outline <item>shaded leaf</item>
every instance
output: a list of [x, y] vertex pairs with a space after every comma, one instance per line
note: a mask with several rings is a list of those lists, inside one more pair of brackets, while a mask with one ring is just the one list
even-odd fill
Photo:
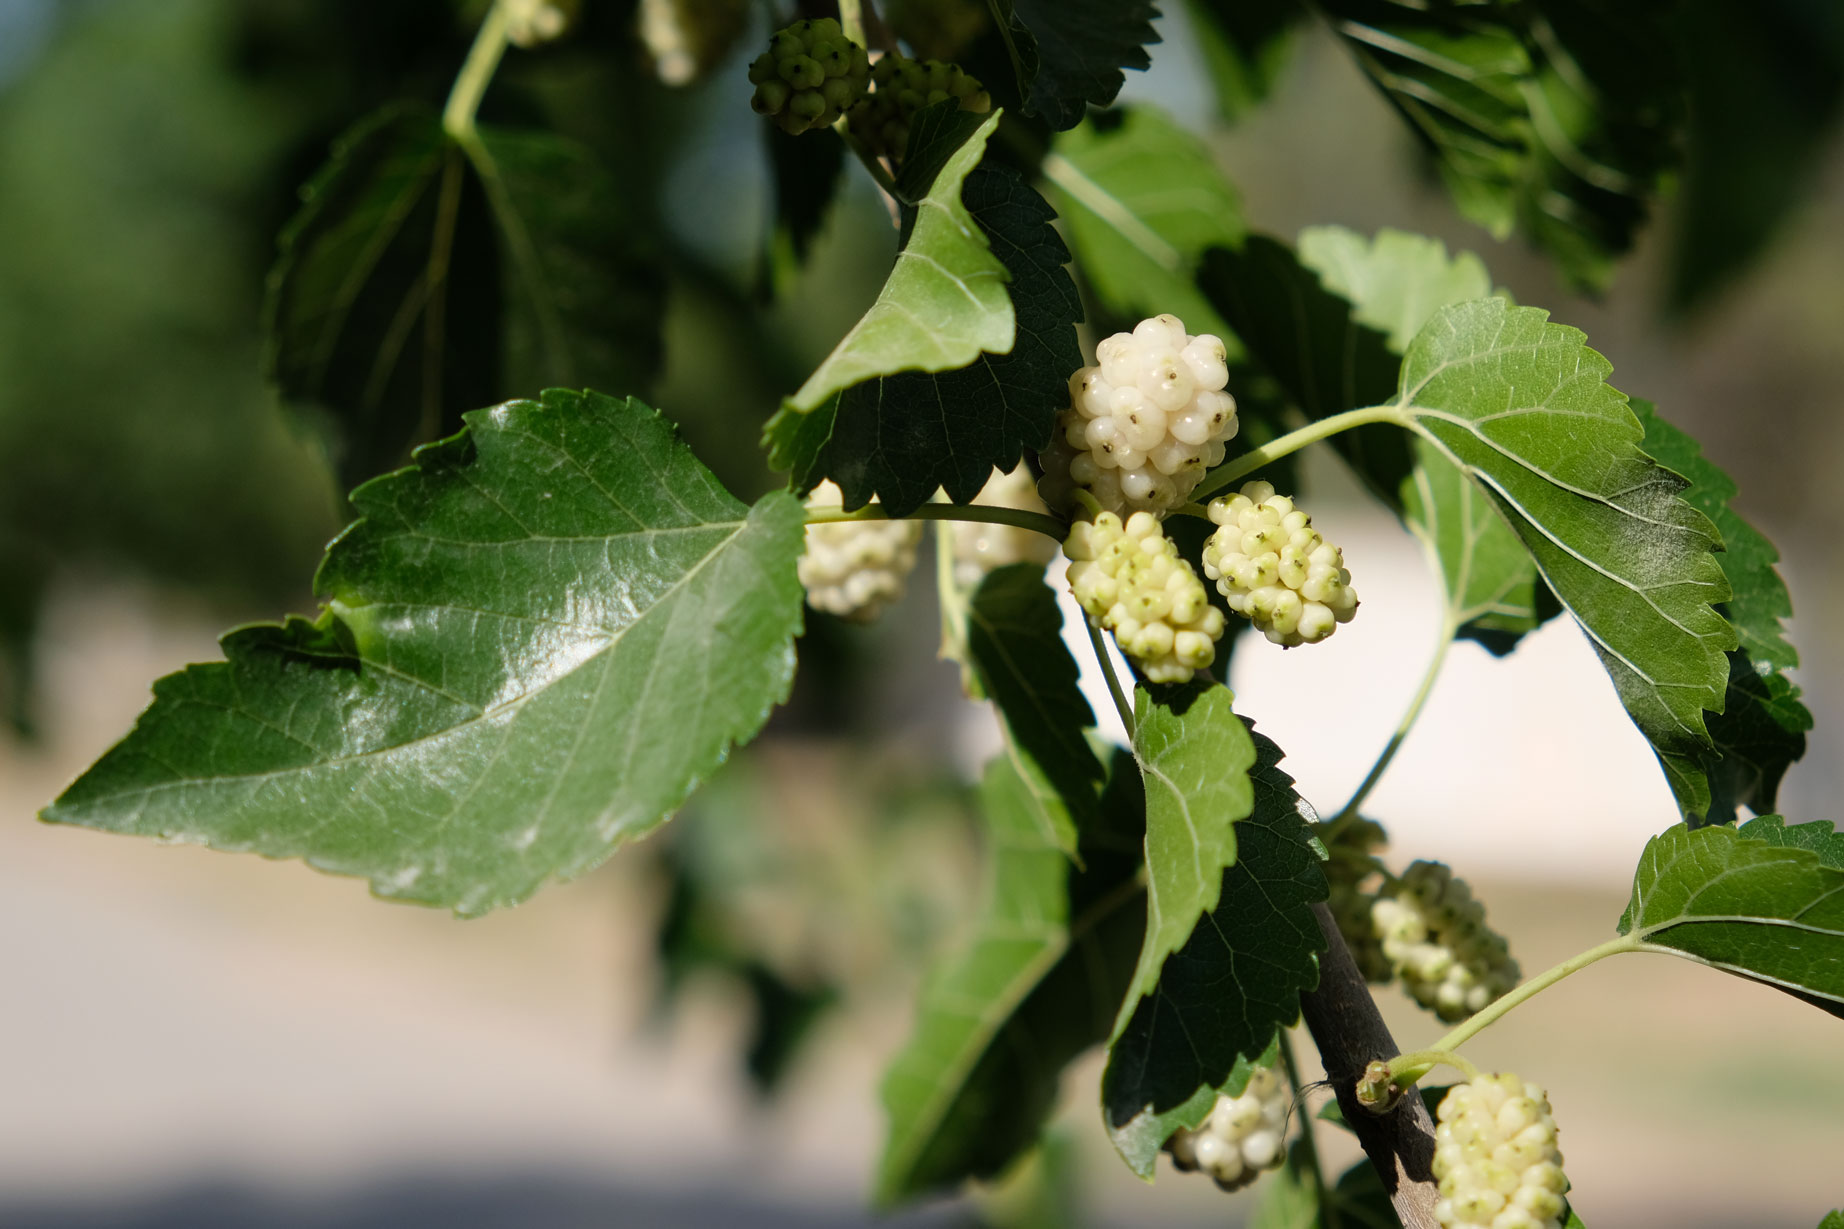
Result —
[[765, 231], [762, 258], [763, 288], [772, 295], [786, 286], [803, 262], [841, 183], [845, 154], [844, 142], [832, 131], [789, 135], [773, 123], [761, 125], [773, 187], [773, 214]]
[[1829, 825], [1787, 827], [1774, 816], [1739, 826], [1674, 827], [1649, 841], [1637, 867], [1631, 899], [1618, 927], [1641, 950], [1665, 951], [1780, 988], [1834, 1015], [1844, 1016], [1844, 858]]
[[1234, 350], [1236, 337], [1195, 284], [1195, 273], [1206, 249], [1239, 245], [1245, 234], [1240, 198], [1202, 142], [1154, 107], [1139, 105], [1097, 114], [1057, 138], [1043, 164], [1044, 175], [1057, 187], [1057, 202], [1081, 270], [1100, 302], [1112, 313], [1129, 321], [1168, 312], [1181, 318], [1191, 333], [1213, 333]]
[[1724, 550], [1717, 557], [1733, 594], [1720, 608], [1739, 636], [1740, 646], [1731, 653], [1724, 711], [1707, 719], [1715, 750], [1704, 756], [1700, 767], [1710, 783], [1712, 799], [1707, 817], [1710, 822], [1733, 822], [1738, 805], [1760, 812], [1774, 808], [1778, 785], [1788, 767], [1803, 756], [1813, 717], [1799, 700], [1800, 691], [1783, 672], [1798, 665], [1798, 655], [1786, 638], [1782, 621], [1792, 614], [1791, 599], [1775, 567], [1780, 556], [1770, 542], [1729, 507], [1737, 488], [1727, 474], [1704, 458], [1696, 441], [1661, 418], [1651, 403], [1636, 399], [1630, 404], [1646, 429], [1642, 447], [1654, 459], [1691, 482], [1682, 498], [1708, 516], [1722, 536]]
[[1293, 36], [1310, 15], [1305, 5], [1295, 0], [1272, 0], [1254, 5], [1241, 0], [1189, 0], [1189, 11], [1194, 34], [1215, 92], [1220, 118], [1233, 124], [1266, 100], [1285, 66], [1292, 49]]
[[438, 118], [422, 110], [391, 108], [361, 122], [335, 144], [331, 158], [302, 191], [302, 208], [283, 231], [265, 305], [265, 374], [287, 402], [311, 409], [325, 421], [341, 484], [355, 482], [401, 463], [412, 444], [458, 429], [461, 410], [497, 401], [503, 384], [499, 342], [499, 286], [493, 239], [462, 153], [443, 135]]
[[877, 1174], [876, 1197], [884, 1205], [973, 1178], [995, 1176], [1036, 1140], [1056, 1096], [1063, 1066], [1104, 1037], [1142, 939], [1145, 895], [1138, 878], [1140, 805], [1133, 765], [1117, 755], [1103, 825], [1085, 832], [1081, 870], [1045, 837], [1046, 821], [1034, 812], [1039, 799], [1004, 759], [989, 764], [980, 794], [990, 845], [986, 902], [965, 947], [934, 971], [922, 993], [915, 1030], [886, 1072], [881, 1095], [891, 1124]]
[[1076, 854], [1078, 832], [1093, 823], [1103, 771], [1086, 737], [1094, 725], [1094, 715], [1079, 686], [1079, 669], [1061, 639], [1062, 619], [1055, 594], [1045, 582], [1042, 566], [1018, 564], [998, 569], [985, 577], [970, 599], [966, 621], [968, 659], [987, 697], [995, 704], [1006, 732], [1008, 756], [1021, 781], [1036, 797], [1030, 813], [1047, 824], [1042, 839], [1067, 854]]
[[967, 366], [937, 373], [907, 371], [854, 385], [841, 394], [828, 439], [814, 465], [796, 468], [835, 479], [844, 493], [846, 508], [860, 507], [876, 495], [894, 516], [905, 515], [943, 489], [956, 502], [968, 502], [982, 489], [994, 466], [1010, 471], [1024, 452], [1048, 445], [1058, 412], [1067, 402], [1067, 378], [1083, 364], [1074, 326], [1082, 317], [1080, 298], [1063, 265], [1069, 254], [1052, 226], [1051, 207], [1014, 171], [1004, 166], [981, 166], [967, 177], [963, 194], [966, 210], [1008, 275], [1016, 338], [1005, 353], [981, 353]]
[[1112, 103], [1124, 84], [1123, 68], [1146, 69], [1152, 61], [1143, 46], [1160, 41], [1151, 23], [1159, 12], [1153, 0], [990, 0], [1013, 58], [1026, 114], [1040, 117], [1054, 130], [1065, 130], [1079, 124], [1089, 104], [1105, 107]]
[[1686, 481], [1652, 462], [1638, 447], [1643, 431], [1623, 395], [1604, 382], [1612, 366], [1585, 345], [1581, 331], [1548, 322], [1547, 312], [1489, 299], [1443, 308], [1417, 336], [1404, 361], [1398, 404], [1419, 432], [1478, 482], [1523, 540], [1550, 588], [1586, 630], [1630, 715], [1658, 753], [1682, 809], [1699, 815], [1710, 806], [1709, 789], [1698, 762], [1711, 743], [1702, 712], [1722, 709], [1735, 633], [1714, 607], [1731, 596], [1716, 557], [1721, 538], [1705, 517], [1680, 498]]
[[1002, 353], [1012, 349], [1015, 324], [1003, 263], [990, 249], [984, 232], [975, 226], [962, 199], [962, 184], [979, 161], [1002, 113], [994, 111], [945, 163], [918, 206], [889, 278], [873, 305], [785, 405], [781, 414], [812, 412], [841, 390], [872, 378], [906, 370], [941, 371], [966, 365], [984, 352]]
[[1308, 825], [1317, 818], [1293, 789], [1293, 779], [1277, 766], [1283, 754], [1271, 740], [1255, 732], [1256, 763], [1248, 774], [1255, 798], [1251, 812], [1235, 826], [1236, 859], [1222, 874], [1218, 904], [1198, 923], [1183, 945], [1166, 959], [1151, 993], [1138, 1003], [1127, 1026], [1113, 1041], [1102, 1085], [1103, 1113], [1117, 1150], [1136, 1172], [1149, 1177], [1161, 1147], [1176, 1128], [1199, 1126], [1220, 1092], [1240, 1093], [1251, 1062], [1273, 1061], [1280, 1029], [1298, 1020], [1300, 995], [1318, 985], [1318, 955], [1325, 945], [1311, 906], [1327, 896], [1321, 848]]
[[467, 415], [467, 431], [418, 452], [415, 466], [370, 482], [352, 494], [361, 517], [332, 544], [314, 583], [325, 605], [318, 619], [244, 627], [223, 638], [226, 661], [190, 667], [155, 684], [155, 700], [130, 733], [44, 812], [48, 820], [307, 861], [322, 870], [367, 877], [377, 894], [476, 914], [526, 898], [548, 877], [579, 874], [667, 818], [737, 742], [751, 738], [789, 687], [803, 595], [793, 570], [804, 539], [799, 503], [778, 493], [749, 509], [722, 490], [661, 417], [636, 401], [552, 390], [541, 402], [519, 401]]

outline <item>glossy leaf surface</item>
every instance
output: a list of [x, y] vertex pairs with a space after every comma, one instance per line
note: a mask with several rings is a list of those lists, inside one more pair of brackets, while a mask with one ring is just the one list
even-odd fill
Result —
[[559, 391], [469, 414], [467, 431], [418, 452], [415, 466], [368, 483], [352, 495], [361, 517], [333, 543], [316, 579], [320, 618], [241, 628], [223, 638], [226, 661], [190, 667], [155, 684], [155, 700], [131, 732], [45, 812], [55, 821], [305, 861], [323, 870], [366, 877], [379, 895], [477, 914], [527, 898], [546, 878], [580, 873], [667, 818], [734, 743], [751, 738], [789, 687], [803, 594], [793, 571], [803, 540], [802, 508], [779, 493], [750, 509], [723, 491], [659, 415], [635, 401]]

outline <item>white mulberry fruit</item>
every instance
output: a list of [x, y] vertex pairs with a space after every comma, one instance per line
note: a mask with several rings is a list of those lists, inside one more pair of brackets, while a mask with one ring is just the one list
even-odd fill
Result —
[[1210, 334], [1190, 336], [1179, 318], [1166, 314], [1141, 321], [1132, 332], [1113, 335], [1096, 345], [1096, 365], [1079, 369], [1069, 380], [1070, 405], [1058, 418], [1056, 436], [1041, 457], [1046, 474], [1039, 489], [1052, 508], [1068, 508], [1078, 488], [1088, 491], [1102, 508], [1122, 515], [1143, 509], [1161, 516], [1186, 501], [1207, 470], [1223, 461], [1226, 443], [1238, 430], [1235, 400], [1223, 390], [1229, 380], [1224, 343]]
[[1492, 1229], [1560, 1229], [1568, 1186], [1557, 1141], [1557, 1128], [1544, 1090], [1509, 1073], [1480, 1076], [1451, 1088], [1438, 1106], [1433, 1172], [1440, 1186], [1435, 1214], [1443, 1229], [1477, 1226]]
[[1442, 1019], [1453, 1023], [1472, 1015], [1514, 987], [1520, 978], [1520, 969], [1510, 955], [1506, 941], [1486, 925], [1484, 907], [1445, 864], [1417, 860], [1396, 881], [1386, 886], [1372, 908], [1373, 926], [1391, 965], [1409, 995]]
[[871, 73], [867, 50], [846, 38], [836, 18], [800, 20], [774, 34], [770, 48], [749, 65], [748, 76], [756, 88], [751, 100], [752, 109], [770, 118], [786, 132], [797, 135], [811, 129], [829, 126], [865, 95]]
[[[870, 621], [901, 596], [908, 575], [916, 563], [916, 549], [924, 528], [919, 521], [864, 520], [811, 524], [806, 527], [805, 551], [797, 563], [797, 575], [813, 608], [860, 621]], [[816, 487], [806, 502], [811, 509], [843, 508], [842, 491], [828, 480]]]
[[1104, 511], [1091, 522], [1077, 522], [1063, 548], [1072, 561], [1067, 577], [1078, 603], [1097, 626], [1113, 631], [1121, 650], [1136, 662], [1149, 681], [1180, 684], [1211, 664], [1225, 624], [1222, 612], [1210, 604], [1205, 588], [1150, 512], [1135, 512], [1124, 524], [1116, 514]]
[[[1015, 526], [984, 522], [954, 521], [952, 530], [955, 580], [966, 589], [977, 586], [986, 574], [1001, 567], [1017, 563], [1047, 564], [1055, 555], [1058, 545], [1046, 535]], [[980, 505], [1043, 513], [1048, 511], [1036, 491], [1034, 478], [1028, 466], [1020, 463], [1008, 474], [995, 469], [972, 503]]]
[[499, 0], [504, 14], [507, 40], [517, 47], [532, 49], [557, 40], [567, 33], [575, 24], [580, 12], [581, 0]]
[[1195, 1130], [1179, 1128], [1164, 1145], [1180, 1171], [1201, 1170], [1212, 1177], [1223, 1190], [1232, 1192], [1253, 1182], [1262, 1172], [1279, 1167], [1285, 1155], [1285, 1129], [1290, 1107], [1290, 1089], [1276, 1068], [1263, 1065], [1254, 1069], [1241, 1096], [1220, 1095], [1206, 1120]]
[[1383, 868], [1375, 852], [1387, 844], [1386, 832], [1375, 821], [1359, 818], [1338, 829], [1335, 837], [1327, 837], [1326, 843], [1330, 857], [1324, 868], [1329, 890], [1327, 903], [1358, 969], [1370, 983], [1383, 983], [1391, 980], [1395, 972], [1373, 923], [1372, 914], [1377, 895], [1374, 882]]
[[1239, 494], [1213, 500], [1207, 509], [1211, 520], [1219, 526], [1206, 543], [1201, 557], [1206, 575], [1215, 582], [1232, 610], [1247, 617], [1273, 642], [1288, 647], [1323, 640], [1354, 616], [1359, 603], [1340, 551], [1311, 527], [1311, 518], [1264, 481], [1246, 483]]
[[983, 114], [991, 110], [991, 98], [979, 81], [956, 65], [936, 60], [917, 61], [895, 53], [884, 54], [870, 70], [872, 92], [851, 106], [847, 118], [851, 133], [876, 156], [888, 157], [893, 164], [900, 162], [906, 152], [911, 120], [924, 106], [956, 99], [960, 110]]

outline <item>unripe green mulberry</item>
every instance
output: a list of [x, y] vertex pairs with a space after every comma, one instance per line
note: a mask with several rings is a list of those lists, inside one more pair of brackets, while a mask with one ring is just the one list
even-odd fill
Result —
[[[859, 621], [870, 621], [901, 596], [908, 576], [916, 563], [916, 549], [924, 527], [917, 521], [864, 520], [807, 525], [805, 550], [797, 564], [797, 576], [806, 590], [808, 603], [819, 610]], [[842, 508], [842, 491], [829, 480], [816, 487], [806, 503], [810, 509]]]
[[1521, 975], [1504, 939], [1485, 924], [1483, 906], [1445, 864], [1417, 860], [1396, 881], [1386, 886], [1372, 909], [1373, 926], [1392, 967], [1410, 996], [1445, 1021], [1459, 1021], [1484, 1008], [1516, 985]]
[[1234, 1191], [1251, 1183], [1265, 1171], [1279, 1167], [1285, 1155], [1285, 1131], [1291, 1097], [1287, 1083], [1274, 1067], [1255, 1067], [1241, 1096], [1232, 1097], [1220, 1094], [1208, 1118], [1195, 1130], [1177, 1129], [1164, 1146], [1181, 1171], [1201, 1170], [1211, 1176], [1224, 1191]]
[[906, 152], [910, 125], [916, 113], [929, 105], [956, 99], [961, 110], [984, 114], [991, 109], [991, 98], [978, 81], [953, 64], [936, 61], [915, 61], [894, 52], [883, 56], [871, 69], [872, 92], [849, 109], [848, 118], [851, 133], [875, 155], [889, 158], [894, 163], [900, 162]]
[[1068, 381], [1071, 405], [1058, 416], [1056, 436], [1041, 455], [1045, 476], [1039, 487], [1048, 505], [1069, 508], [1077, 489], [1085, 490], [1103, 509], [1122, 514], [1145, 509], [1161, 516], [1186, 501], [1208, 468], [1219, 464], [1239, 426], [1234, 398], [1224, 391], [1229, 378], [1224, 343], [1212, 334], [1189, 336], [1181, 319], [1168, 314], [1141, 320], [1131, 333], [1117, 333], [1096, 345], [1096, 364], [1077, 370]]
[[1076, 522], [1063, 550], [1072, 561], [1067, 577], [1078, 602], [1096, 625], [1113, 632], [1121, 649], [1152, 682], [1181, 683], [1212, 664], [1225, 625], [1221, 611], [1211, 605], [1202, 583], [1160, 529], [1158, 519], [1148, 512], [1136, 512], [1124, 523], [1112, 512], [1103, 512], [1092, 522]]
[[1340, 552], [1311, 527], [1311, 518], [1264, 481], [1246, 483], [1238, 495], [1212, 500], [1207, 513], [1219, 527], [1206, 544], [1202, 556], [1205, 574], [1216, 582], [1232, 610], [1247, 617], [1273, 642], [1289, 647], [1322, 640], [1354, 616], [1358, 603]]
[[1557, 1128], [1544, 1090], [1510, 1073], [1481, 1076], [1450, 1088], [1437, 1110], [1436, 1147], [1432, 1168], [1441, 1193], [1434, 1212], [1443, 1229], [1477, 1226], [1492, 1229], [1560, 1229], [1568, 1186], [1557, 1141]]
[[1374, 884], [1383, 870], [1376, 853], [1388, 843], [1385, 831], [1375, 821], [1359, 818], [1338, 829], [1335, 837], [1326, 840], [1330, 857], [1324, 868], [1329, 888], [1327, 905], [1361, 974], [1370, 982], [1381, 983], [1391, 980], [1395, 972], [1373, 924], [1372, 912], [1377, 896]]
[[864, 96], [871, 76], [866, 49], [847, 39], [836, 19], [822, 18], [796, 22], [773, 35], [770, 49], [750, 64], [749, 79], [757, 87], [750, 103], [756, 112], [772, 118], [784, 131], [796, 135], [813, 128], [829, 126]]
[[[1015, 563], [1047, 564], [1057, 551], [1055, 541], [1040, 533], [1015, 526], [982, 522], [956, 521], [952, 528], [955, 580], [968, 589], [978, 585], [988, 572]], [[1044, 513], [1046, 509], [1036, 490], [1034, 477], [1028, 466], [1020, 462], [1008, 474], [995, 469], [974, 500], [973, 504]]]

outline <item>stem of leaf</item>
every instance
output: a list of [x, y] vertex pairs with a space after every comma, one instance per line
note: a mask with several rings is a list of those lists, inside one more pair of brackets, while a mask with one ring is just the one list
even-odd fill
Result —
[[837, 7], [841, 29], [847, 39], [861, 46], [866, 46], [865, 32], [861, 0], [838, 0]]
[[1349, 801], [1329, 825], [1326, 836], [1334, 837], [1356, 817], [1361, 806], [1379, 782], [1415, 724], [1431, 694], [1457, 630], [1450, 609], [1443, 618], [1439, 641], [1417, 691], [1389, 740], [1370, 770]]
[[1402, 1055], [1390, 1061], [1391, 1074], [1396, 1080], [1406, 1085], [1422, 1078], [1434, 1062], [1422, 1062], [1428, 1054], [1448, 1054], [1513, 1009], [1564, 978], [1608, 956], [1640, 949], [1642, 941], [1638, 933], [1629, 933], [1595, 946], [1573, 956], [1521, 984], [1460, 1024], [1436, 1042], [1426, 1051]]
[[474, 136], [476, 112], [507, 46], [508, 18], [503, 4], [496, 2], [489, 9], [454, 83], [443, 112], [442, 122], [445, 133], [453, 139], [464, 142]]
[[1356, 427], [1378, 423], [1391, 423], [1408, 428], [1413, 424], [1398, 405], [1380, 405], [1351, 410], [1316, 421], [1241, 455], [1208, 474], [1193, 492], [1193, 500], [1200, 503], [1262, 467], [1307, 446]]
[[1136, 737], [1136, 729], [1132, 705], [1128, 701], [1115, 670], [1101, 630], [1085, 618], [1084, 624], [1101, 671], [1104, 676], [1113, 702], [1130, 741]]
[[[1010, 525], [1043, 534], [1061, 544], [1068, 535], [1068, 526], [1062, 521], [1046, 514], [998, 506], [950, 504], [924, 504], [902, 519], [953, 520]], [[809, 509], [805, 518], [808, 524], [818, 524], [891, 519], [880, 505], [874, 503], [850, 512], [833, 509]]]
[[1307, 1161], [1315, 1192], [1315, 1205], [1320, 1211], [1322, 1229], [1343, 1229], [1337, 1209], [1331, 1206], [1326, 1196], [1326, 1185], [1317, 1148], [1312, 1118], [1306, 1109], [1306, 1102], [1293, 1047], [1286, 1029], [1278, 1032], [1280, 1051], [1292, 1091], [1294, 1104], [1301, 1114], [1300, 1147]]

